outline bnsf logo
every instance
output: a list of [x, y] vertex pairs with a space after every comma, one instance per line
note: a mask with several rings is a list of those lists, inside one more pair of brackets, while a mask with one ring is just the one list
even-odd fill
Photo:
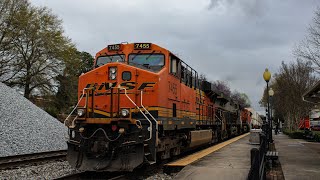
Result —
[[[86, 88], [94, 87], [98, 90], [108, 90], [112, 87], [116, 87], [117, 86], [117, 82], [111, 83], [109, 83], [105, 82], [107, 83], [97, 84], [98, 83], [92, 84], [88, 84], [87, 83]], [[136, 83], [134, 82], [123, 82], [119, 85], [122, 87], [126, 88], [128, 90], [134, 89], [136, 87]], [[156, 83], [154, 82], [143, 82], [138, 88], [138, 90], [142, 90], [146, 88], [153, 88]]]

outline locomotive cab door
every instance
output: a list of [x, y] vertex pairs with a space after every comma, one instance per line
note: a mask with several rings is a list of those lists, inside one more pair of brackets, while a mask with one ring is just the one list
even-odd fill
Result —
[[[180, 63], [181, 65], [181, 60], [172, 54], [170, 54], [169, 63], [170, 64], [168, 80], [168, 89], [169, 87], [168, 96], [167, 106], [170, 110], [168, 111], [173, 113], [169, 113], [168, 120], [171, 121], [175, 121], [179, 118], [180, 114], [181, 105], [180, 101], [181, 96], [180, 81], [181, 73]], [[173, 130], [177, 128], [177, 127], [174, 122], [173, 124], [169, 123], [165, 130]]]

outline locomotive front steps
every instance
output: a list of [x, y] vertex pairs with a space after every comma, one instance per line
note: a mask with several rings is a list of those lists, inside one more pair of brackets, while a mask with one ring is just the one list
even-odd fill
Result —
[[152, 154], [149, 149], [149, 145], [148, 144], [144, 144], [144, 155], [149, 164], [151, 165], [156, 163], [156, 160], [154, 159]]

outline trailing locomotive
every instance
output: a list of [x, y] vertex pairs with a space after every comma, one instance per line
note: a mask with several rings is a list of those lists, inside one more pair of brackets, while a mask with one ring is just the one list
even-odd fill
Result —
[[178, 155], [183, 151], [207, 144], [214, 143], [239, 134], [249, 129], [248, 113], [240, 114], [244, 109], [221, 93], [214, 91], [211, 83], [200, 80], [197, 72], [170, 51], [155, 44], [149, 43], [133, 43], [131, 44], [119, 44], [109, 45], [96, 54], [95, 68], [89, 72], [79, 77], [79, 102], [77, 106], [77, 115], [69, 127], [68, 152], [67, 159], [72, 166], [80, 170], [95, 171], [131, 171], [135, 168], [145, 163], [152, 164], [158, 160], [165, 159]]

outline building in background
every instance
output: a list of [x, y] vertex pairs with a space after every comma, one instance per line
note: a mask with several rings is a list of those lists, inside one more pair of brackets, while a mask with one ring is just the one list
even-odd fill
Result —
[[301, 127], [301, 129], [309, 129], [313, 131], [320, 131], [320, 112], [319, 108], [320, 102], [320, 81], [317, 83], [307, 91], [304, 93], [302, 97], [304, 101], [309, 102], [315, 104], [313, 108], [311, 110], [310, 108], [309, 117], [305, 118], [300, 121], [299, 128]]
[[251, 112], [251, 118], [250, 127], [256, 129], [262, 128], [261, 127], [263, 123], [263, 121], [259, 114], [252, 108], [246, 108], [247, 110]]

